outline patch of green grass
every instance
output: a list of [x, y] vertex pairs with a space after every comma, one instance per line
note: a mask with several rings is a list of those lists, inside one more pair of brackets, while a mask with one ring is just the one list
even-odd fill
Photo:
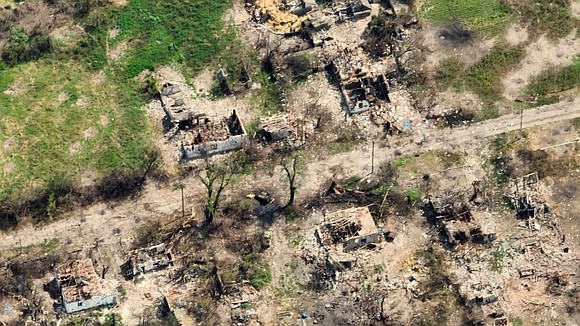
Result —
[[277, 83], [273, 82], [266, 73], [262, 72], [255, 76], [255, 81], [259, 83], [261, 86], [253, 100], [253, 106], [257, 108], [262, 115], [266, 116], [270, 116], [280, 112], [282, 112], [282, 106], [283, 94], [281, 86]]
[[494, 32], [497, 33], [501, 28], [505, 26], [510, 16], [508, 9], [504, 6], [500, 0], [483, 0], [479, 1], [465, 0], [426, 0], [422, 5], [419, 11], [419, 17], [428, 20], [437, 24], [444, 24], [451, 23], [458, 20], [465, 23], [471, 30], [490, 33]]
[[[150, 144], [151, 127], [142, 106], [143, 98], [130, 83], [119, 84], [112, 75], [97, 85], [93, 80], [93, 74], [78, 63], [43, 60], [18, 66], [4, 70], [0, 78], [0, 114], [2, 121], [0, 132], [0, 143], [10, 139], [13, 143], [9, 151], [3, 151], [0, 155], [0, 167], [13, 166], [10, 173], [6, 173], [0, 181], [0, 200], [18, 196], [28, 189], [49, 187], [56, 179], [75, 180], [84, 172], [95, 172], [99, 175], [104, 175], [118, 169], [132, 169], [140, 165], [140, 155]], [[3, 92], [14, 84], [20, 91], [9, 96]], [[82, 98], [86, 103], [81, 105], [76, 101]]]
[[413, 206], [418, 202], [421, 197], [421, 194], [419, 189], [417, 188], [411, 188], [407, 190], [407, 199], [410, 205]]
[[343, 186], [345, 188], [350, 190], [357, 189], [358, 184], [362, 178], [358, 176], [353, 176], [344, 181]]
[[373, 270], [375, 274], [379, 274], [383, 273], [384, 269], [384, 266], [381, 264], [376, 264], [373, 266]]
[[290, 273], [285, 274], [287, 275], [282, 275], [276, 283], [276, 287], [274, 288], [274, 292], [277, 297], [284, 298], [294, 298], [299, 297], [302, 292], [303, 286], [296, 281], [294, 276]]
[[500, 83], [501, 77], [520, 62], [524, 55], [524, 48], [520, 46], [510, 46], [503, 42], [497, 44], [478, 62], [474, 65], [466, 69], [462, 68], [462, 64], [455, 59], [444, 60], [440, 65], [438, 69], [438, 79], [445, 85], [453, 88], [458, 91], [471, 91], [475, 93], [483, 100], [485, 109], [481, 112], [476, 113], [475, 120], [483, 120], [497, 117], [499, 114], [493, 103], [502, 100], [502, 91]]
[[297, 235], [290, 240], [290, 245], [295, 248], [301, 246], [304, 241], [304, 239], [302, 235]]
[[521, 318], [516, 316], [509, 318], [510, 323], [511, 321], [512, 326], [523, 326], [523, 322]]
[[151, 70], [158, 66], [175, 62], [184, 64], [194, 71], [198, 71], [220, 54], [225, 49], [233, 44], [234, 36], [230, 33], [223, 33], [224, 23], [221, 18], [225, 12], [231, 5], [231, 0], [194, 0], [172, 1], [132, 0], [119, 14], [117, 23], [121, 30], [119, 40], [132, 39], [139, 40], [131, 52], [125, 69], [129, 77], [137, 76], [144, 69]]
[[501, 271], [503, 264], [505, 253], [500, 247], [498, 250], [493, 253], [490, 262], [491, 269], [494, 271]]
[[60, 242], [59, 239], [53, 238], [44, 242], [26, 246], [17, 246], [10, 249], [6, 250], [0, 252], [0, 257], [4, 258], [8, 258], [16, 256], [21, 254], [25, 254], [31, 257], [37, 257], [42, 256], [55, 251], [57, 249]]
[[527, 133], [520, 134], [518, 130], [514, 132], [502, 133], [490, 142], [490, 155], [488, 162], [491, 166], [493, 180], [500, 185], [507, 183], [513, 177], [515, 170], [513, 163], [513, 155], [519, 150], [525, 149], [528, 144], [527, 137]]
[[464, 163], [465, 161], [465, 155], [462, 153], [457, 152], [441, 151], [436, 151], [436, 156], [441, 160], [443, 164], [443, 168], [448, 169], [452, 167], [457, 166]]
[[401, 169], [405, 167], [407, 164], [407, 159], [402, 157], [395, 160], [395, 166], [397, 169]]
[[267, 261], [262, 259], [258, 255], [249, 253], [243, 256], [245, 274], [248, 278], [252, 286], [258, 290], [262, 289], [266, 286], [272, 281], [272, 277], [270, 268]]
[[500, 43], [495, 45], [487, 55], [480, 61], [465, 71], [464, 80], [465, 87], [471, 90], [480, 96], [486, 102], [498, 101], [502, 98], [501, 94], [500, 77], [520, 62], [524, 54], [524, 49], [521, 47], [512, 47], [504, 43]]
[[572, 127], [578, 132], [580, 132], [580, 118], [574, 118], [576, 119], [572, 119], [571, 122]]
[[535, 105], [543, 105], [559, 101], [558, 94], [572, 89], [580, 87], [580, 54], [576, 55], [572, 64], [564, 67], [551, 69], [546, 69], [544, 73], [532, 80], [523, 93], [526, 96], [537, 96], [538, 98]]
[[580, 24], [580, 20], [572, 16], [570, 8], [570, 1], [566, 0], [528, 0], [526, 1], [516, 0], [507, 1], [513, 12], [517, 14], [533, 33], [548, 33], [549, 37], [554, 39], [563, 37], [567, 35], [576, 27]]

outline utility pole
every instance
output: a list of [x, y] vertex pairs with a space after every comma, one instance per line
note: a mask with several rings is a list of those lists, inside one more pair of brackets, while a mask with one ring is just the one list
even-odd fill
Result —
[[375, 143], [376, 142], [372, 141], [372, 145], [371, 158], [371, 174], [375, 173], [374, 172], [374, 157], [375, 147]]
[[520, 134], [522, 133], [523, 129], [523, 108], [520, 108]]
[[182, 187], [184, 186], [180, 187], [181, 193], [182, 209], [182, 218], [186, 217], [185, 216], [184, 205], [184, 187]]

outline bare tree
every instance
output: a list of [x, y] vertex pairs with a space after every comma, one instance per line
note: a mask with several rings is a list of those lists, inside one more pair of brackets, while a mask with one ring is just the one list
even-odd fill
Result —
[[285, 172], [288, 179], [289, 187], [289, 199], [286, 205], [282, 206], [281, 209], [284, 210], [292, 206], [294, 202], [295, 198], [296, 188], [297, 190], [296, 183], [296, 175], [299, 168], [299, 156], [294, 156], [290, 164], [284, 161], [282, 162], [282, 166]]
[[200, 175], [199, 178], [206, 188], [207, 192], [207, 201], [204, 207], [205, 224], [209, 224], [213, 222], [214, 216], [218, 209], [222, 192], [229, 184], [233, 175], [233, 170], [229, 167], [219, 167], [215, 164], [208, 164], [206, 170], [205, 175]]

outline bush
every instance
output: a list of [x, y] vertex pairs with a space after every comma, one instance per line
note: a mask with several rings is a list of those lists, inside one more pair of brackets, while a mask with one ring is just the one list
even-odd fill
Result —
[[243, 257], [244, 263], [241, 268], [243, 273], [249, 280], [252, 286], [258, 290], [262, 289], [270, 283], [272, 279], [270, 268], [267, 262], [261, 259], [258, 255], [254, 254], [247, 254]]
[[12, 27], [10, 31], [10, 37], [8, 43], [2, 53], [2, 59], [9, 65], [15, 65], [19, 63], [25, 62], [38, 59], [52, 51], [52, 43], [50, 37], [39, 28], [35, 28], [28, 34], [20, 27]]

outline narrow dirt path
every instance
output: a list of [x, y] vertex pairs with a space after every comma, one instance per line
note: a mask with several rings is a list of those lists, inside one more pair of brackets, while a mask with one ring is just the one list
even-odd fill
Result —
[[[95, 238], [101, 238], [106, 243], [119, 242], [118, 238], [113, 235], [113, 228], [120, 228], [123, 236], [146, 221], [161, 215], [169, 216], [181, 210], [181, 199], [179, 191], [172, 191], [171, 187], [160, 188], [150, 183], [144, 190], [141, 196], [134, 200], [127, 200], [112, 208], [107, 207], [103, 204], [97, 204], [79, 211], [74, 218], [60, 220], [38, 228], [32, 226], [24, 227], [16, 231], [4, 233], [0, 245], [0, 251], [18, 246], [20, 240], [26, 246], [44, 242], [48, 239], [57, 238], [63, 244], [72, 240], [73, 243], [93, 243]], [[438, 149], [451, 149], [455, 150], [481, 144], [484, 139], [506, 132], [520, 129], [520, 113], [516, 112], [495, 119], [472, 125], [451, 129], [429, 129], [424, 131], [427, 135], [427, 142], [421, 145], [415, 145], [416, 135], [397, 138], [395, 144], [375, 144], [375, 166], [396, 157], [396, 152], [400, 155], [410, 155], [424, 151]], [[298, 194], [299, 198], [311, 195], [320, 189], [320, 185], [333, 177], [365, 176], [371, 171], [371, 146], [367, 144], [356, 150], [323, 158], [308, 164], [304, 176], [301, 177]], [[527, 128], [580, 117], [580, 96], [562, 102], [523, 111], [522, 127]], [[193, 178], [186, 181], [186, 191], [189, 195], [186, 202], [191, 208], [191, 202], [204, 191], [199, 182]], [[255, 178], [271, 179], [267, 172], [250, 176], [252, 184], [256, 182]], [[81, 213], [85, 221], [81, 222]]]

